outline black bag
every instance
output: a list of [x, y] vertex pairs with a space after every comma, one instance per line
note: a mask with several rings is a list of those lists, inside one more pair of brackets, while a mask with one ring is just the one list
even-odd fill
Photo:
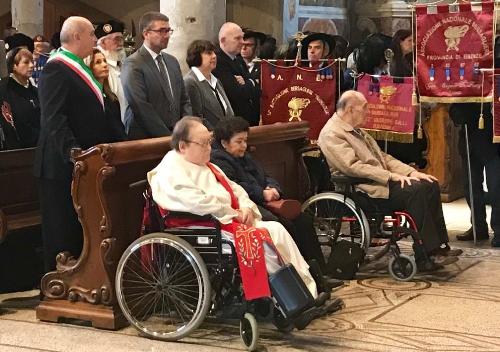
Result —
[[269, 276], [269, 280], [272, 293], [273, 296], [282, 310], [286, 318], [292, 318], [296, 316], [314, 305], [314, 299], [307, 287], [292, 264], [287, 264], [282, 267], [276, 272]]
[[338, 279], [347, 280], [353, 279], [364, 259], [364, 250], [360, 247], [359, 243], [357, 243], [345, 240], [340, 240], [333, 245], [331, 253], [329, 257], [327, 265], [328, 273], [333, 277]]

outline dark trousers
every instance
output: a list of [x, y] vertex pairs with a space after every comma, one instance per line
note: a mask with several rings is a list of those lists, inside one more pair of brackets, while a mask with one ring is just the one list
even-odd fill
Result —
[[[470, 149], [471, 176], [474, 207], [471, 211], [475, 217], [474, 219], [478, 232], [487, 233], [488, 227], [486, 220], [486, 208], [485, 193], [483, 188], [484, 176], [486, 172], [486, 182], [488, 190], [488, 196], [491, 206], [491, 219], [490, 224], [496, 236], [500, 236], [500, 156], [496, 150], [488, 155], [488, 150], [479, 150], [472, 145]], [[469, 178], [467, 169], [465, 173], [465, 193], [467, 202], [470, 208], [470, 201]], [[466, 166], [467, 162], [466, 152], [462, 152], [463, 165]]]
[[322, 255], [320, 244], [314, 228], [312, 216], [302, 213], [299, 216], [292, 220], [286, 219], [271, 212], [267, 209], [259, 205], [258, 207], [264, 221], [276, 221], [281, 223], [286, 229], [294, 240], [299, 250], [306, 261], [313, 259], [317, 261], [323, 273], [326, 273], [326, 266], [323, 254]]
[[407, 211], [414, 219], [425, 248], [428, 253], [437, 248], [442, 244], [448, 242], [449, 240], [443, 214], [441, 201], [439, 184], [437, 182], [417, 181], [413, 181], [410, 186], [406, 184], [402, 189], [400, 182], [391, 182], [389, 184], [389, 199], [377, 199], [376, 202], [380, 202], [384, 208], [394, 211], [399, 210]]
[[42, 178], [38, 180], [42, 221], [42, 231], [44, 254], [44, 264], [46, 272], [52, 271], [56, 269], [56, 257], [60, 252], [67, 251], [77, 258], [81, 253], [83, 242], [82, 228], [79, 221], [73, 205], [71, 194], [71, 180], [54, 180]]

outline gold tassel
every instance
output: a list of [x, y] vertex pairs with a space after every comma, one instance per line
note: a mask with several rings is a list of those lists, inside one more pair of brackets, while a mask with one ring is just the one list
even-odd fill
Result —
[[417, 95], [415, 91], [413, 91], [412, 96], [412, 104], [413, 106], [417, 106], [418, 104], [418, 100]]
[[419, 139], [423, 139], [423, 131], [422, 126], [420, 123], [418, 126], [417, 134], [417, 138]]
[[481, 113], [479, 118], [478, 127], [480, 129], [484, 129], [484, 118], [482, 113]]

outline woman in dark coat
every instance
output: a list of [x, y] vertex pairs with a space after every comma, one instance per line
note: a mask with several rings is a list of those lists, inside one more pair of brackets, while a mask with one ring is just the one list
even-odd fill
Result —
[[[313, 218], [303, 213], [291, 221], [273, 213], [266, 208], [266, 203], [283, 198], [283, 193], [278, 182], [265, 173], [264, 169], [254, 161], [247, 151], [247, 142], [249, 127], [248, 122], [239, 116], [218, 124], [214, 131], [215, 135], [214, 145], [212, 149], [211, 162], [219, 166], [230, 179], [244, 188], [252, 201], [256, 203], [265, 221], [278, 221], [283, 224], [295, 241], [304, 258], [308, 261], [315, 260], [324, 273], [326, 269], [324, 258], [313, 225]], [[330, 287], [338, 284], [329, 281]]]
[[10, 76], [0, 82], [0, 103], [2, 115], [0, 119], [0, 150], [16, 149], [32, 147], [36, 146], [40, 130], [40, 109], [37, 88], [33, 86], [30, 79], [33, 69], [33, 57], [31, 52], [24, 48], [18, 47], [8, 52], [7, 59], [7, 64]]

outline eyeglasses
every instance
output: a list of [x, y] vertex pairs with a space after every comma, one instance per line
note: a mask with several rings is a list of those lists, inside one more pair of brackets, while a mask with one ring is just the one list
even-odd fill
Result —
[[192, 143], [200, 146], [204, 148], [206, 148], [212, 144], [214, 140], [214, 139], [212, 136], [211, 138], [202, 143], [200, 142], [195, 141], [187, 140], [184, 142], [191, 143]]
[[161, 28], [159, 29], [148, 29], [148, 31], [151, 31], [159, 33], [162, 35], [171, 34], [173, 34], [174, 30], [175, 29], [169, 28]]

